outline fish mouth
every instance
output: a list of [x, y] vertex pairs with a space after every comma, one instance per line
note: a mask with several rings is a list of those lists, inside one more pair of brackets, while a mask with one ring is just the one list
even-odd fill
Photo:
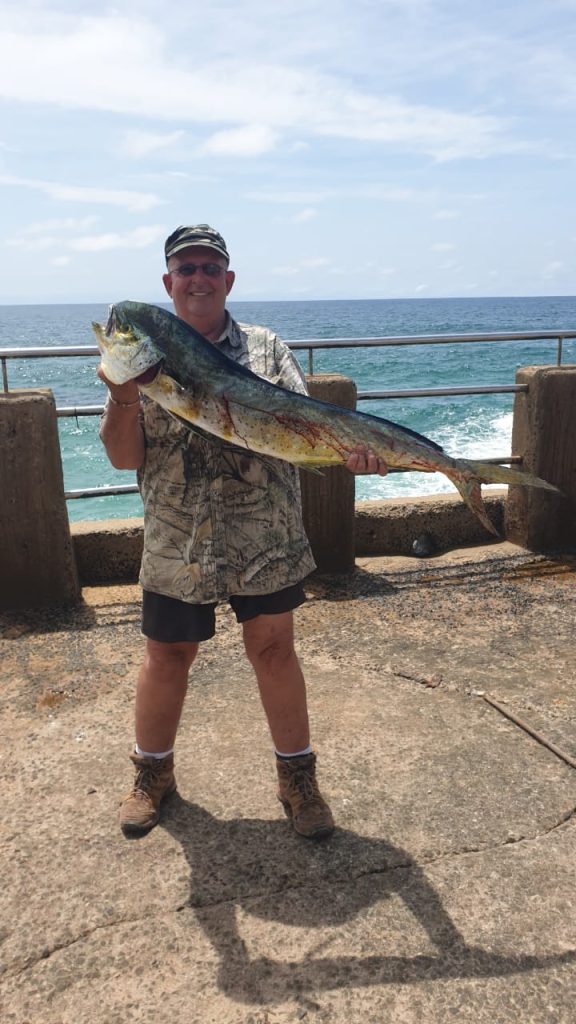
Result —
[[133, 379], [138, 384], [146, 385], [152, 382], [159, 374], [162, 366], [162, 360], [161, 360]]
[[107, 323], [104, 329], [104, 333], [107, 338], [112, 338], [115, 334], [117, 330], [117, 316], [115, 307], [112, 304], [109, 308]]

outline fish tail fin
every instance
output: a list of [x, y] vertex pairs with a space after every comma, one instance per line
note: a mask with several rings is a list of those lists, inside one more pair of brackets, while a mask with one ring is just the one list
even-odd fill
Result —
[[543, 488], [557, 493], [561, 493], [557, 487], [537, 476], [516, 468], [475, 461], [461, 460], [462, 464], [473, 474], [480, 483], [487, 484], [497, 483], [504, 484], [513, 484]]
[[464, 501], [485, 527], [487, 531], [499, 538], [500, 534], [490, 519], [483, 501], [481, 487], [483, 480], [472, 472], [465, 472], [457, 471], [448, 473], [447, 474], [459, 492]]
[[483, 502], [481, 488], [481, 484], [513, 484], [543, 488], [557, 493], [561, 493], [557, 487], [534, 475], [515, 468], [470, 460], [458, 460], [447, 474], [465, 502], [483, 524], [488, 531], [499, 537], [498, 532], [490, 520]]

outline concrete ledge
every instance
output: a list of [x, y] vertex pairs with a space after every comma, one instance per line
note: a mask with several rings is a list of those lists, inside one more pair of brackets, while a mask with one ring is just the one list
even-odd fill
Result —
[[[493, 540], [457, 495], [445, 494], [427, 497], [398, 500], [370, 501], [357, 503], [355, 507], [355, 553], [357, 557], [373, 555], [411, 555], [413, 541], [424, 532], [431, 534], [437, 552], [464, 546], [487, 543]], [[143, 541], [143, 519], [127, 519], [76, 523], [71, 525], [72, 540], [81, 584], [124, 583], [135, 582], [138, 577]], [[506, 489], [484, 492], [489, 516], [502, 534]]]
[[[425, 533], [430, 534], [436, 550], [440, 552], [464, 546], [488, 543], [494, 540], [458, 495], [443, 494], [432, 496], [383, 501], [368, 501], [357, 503], [355, 513], [355, 556], [382, 555], [413, 555], [412, 545], [415, 539]], [[499, 533], [503, 535], [504, 506], [507, 492], [505, 488], [484, 492], [484, 501], [488, 514]]]
[[82, 584], [123, 583], [137, 582], [143, 546], [143, 518], [134, 519], [95, 521], [71, 524], [71, 533], [79, 576]]

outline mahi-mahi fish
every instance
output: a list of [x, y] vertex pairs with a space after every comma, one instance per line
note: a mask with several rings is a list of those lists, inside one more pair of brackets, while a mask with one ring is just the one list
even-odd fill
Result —
[[451, 457], [434, 441], [410, 429], [383, 418], [338, 407], [273, 384], [228, 357], [185, 322], [163, 308], [134, 301], [123, 301], [110, 307], [107, 325], [93, 324], [100, 351], [102, 369], [109, 381], [119, 385], [135, 379], [139, 389], [185, 425], [259, 454], [286, 460], [298, 467], [313, 470], [345, 463], [358, 446], [365, 446], [392, 469], [445, 474], [488, 531], [498, 535], [482, 501], [481, 485], [491, 483], [528, 485], [558, 491], [553, 485], [521, 470]]

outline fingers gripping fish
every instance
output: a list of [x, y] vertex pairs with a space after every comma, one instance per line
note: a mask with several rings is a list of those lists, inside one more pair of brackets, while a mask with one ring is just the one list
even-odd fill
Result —
[[141, 391], [185, 424], [257, 453], [272, 456], [306, 469], [343, 464], [359, 444], [368, 447], [391, 468], [446, 475], [488, 531], [497, 535], [483, 503], [480, 485], [492, 483], [528, 485], [558, 491], [554, 486], [539, 478], [516, 469], [449, 457], [438, 444], [421, 434], [380, 417], [344, 409], [277, 386], [230, 359], [186, 323], [163, 308], [126, 300], [111, 307], [107, 325], [92, 324], [101, 351], [103, 372], [116, 385], [135, 379]]

